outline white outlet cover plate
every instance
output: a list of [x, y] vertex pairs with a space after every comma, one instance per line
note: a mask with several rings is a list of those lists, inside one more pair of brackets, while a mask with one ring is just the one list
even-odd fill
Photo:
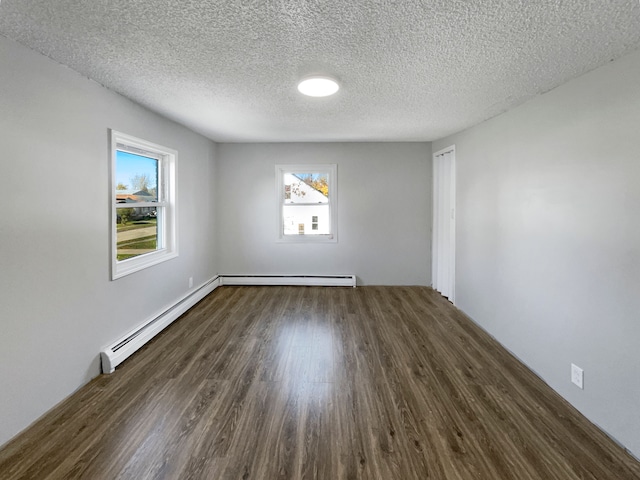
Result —
[[581, 389], [583, 389], [583, 383], [584, 373], [583, 369], [572, 363], [571, 366], [571, 381]]

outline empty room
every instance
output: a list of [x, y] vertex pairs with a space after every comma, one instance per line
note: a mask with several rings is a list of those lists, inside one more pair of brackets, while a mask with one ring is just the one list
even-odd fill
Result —
[[58, 0], [0, 0], [0, 139], [4, 192], [0, 236], [0, 479], [235, 479], [640, 480], [640, 3], [636, 0], [353, 0], [96, 1]]

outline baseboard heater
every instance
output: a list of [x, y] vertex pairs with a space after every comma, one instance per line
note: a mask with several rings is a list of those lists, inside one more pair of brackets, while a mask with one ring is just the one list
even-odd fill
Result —
[[193, 291], [173, 305], [127, 334], [112, 345], [101, 351], [101, 365], [103, 373], [113, 373], [116, 367], [139, 349], [161, 331], [214, 290], [221, 285], [220, 277], [216, 276]]
[[356, 275], [220, 275], [221, 284], [233, 286], [250, 285], [287, 286], [331, 286], [356, 287]]
[[173, 305], [136, 328], [100, 352], [102, 373], [113, 373], [116, 367], [138, 350], [151, 339], [219, 286], [225, 285], [236, 286], [247, 285], [320, 286], [331, 286], [356, 287], [356, 275], [218, 275], [193, 291]]

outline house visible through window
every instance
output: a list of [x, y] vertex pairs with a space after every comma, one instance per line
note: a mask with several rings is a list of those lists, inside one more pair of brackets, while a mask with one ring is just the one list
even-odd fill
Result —
[[336, 200], [337, 172], [336, 165], [276, 165], [278, 196], [279, 220], [278, 224], [279, 238], [282, 241], [336, 241], [336, 220], [337, 204]]
[[112, 278], [117, 278], [177, 256], [177, 250], [175, 224], [175, 164], [177, 155], [175, 151], [126, 135], [112, 131], [112, 194], [113, 204], [112, 227], [113, 256], [112, 261]]
[[116, 150], [116, 217], [117, 231], [116, 235], [117, 253], [117, 260], [120, 261], [157, 250], [159, 246], [157, 225], [158, 179], [158, 167], [159, 159], [132, 153], [122, 150]]

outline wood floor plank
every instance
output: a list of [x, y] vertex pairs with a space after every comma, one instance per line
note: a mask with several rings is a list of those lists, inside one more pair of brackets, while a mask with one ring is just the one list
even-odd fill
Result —
[[640, 480], [640, 465], [482, 330], [433, 290], [423, 287], [306, 288], [302, 287], [223, 287], [216, 290], [109, 375], [99, 376], [0, 450], [0, 479], [91, 479], [248, 479], [609, 480]]

